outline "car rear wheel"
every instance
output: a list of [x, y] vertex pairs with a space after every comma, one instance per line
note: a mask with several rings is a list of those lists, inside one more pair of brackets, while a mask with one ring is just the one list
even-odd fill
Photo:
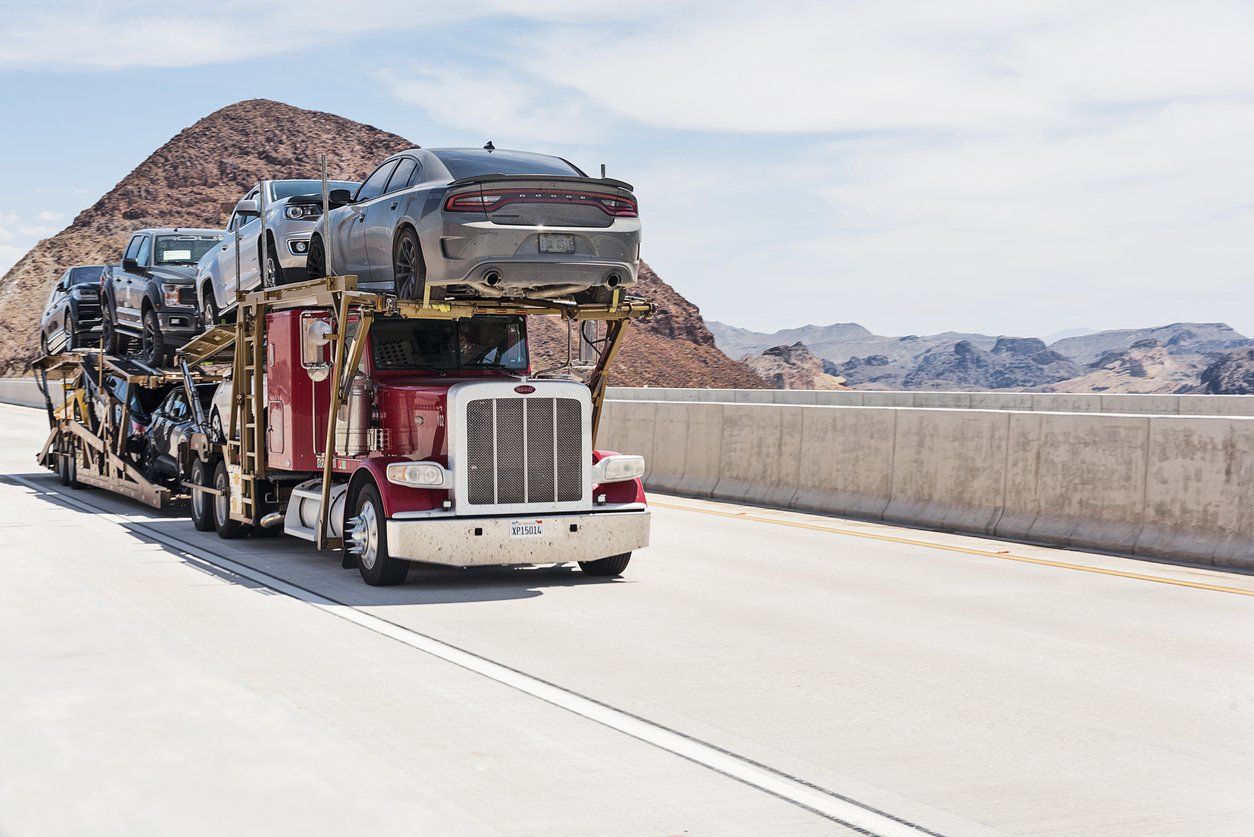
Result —
[[358, 490], [351, 506], [353, 516], [344, 523], [344, 547], [356, 556], [359, 571], [364, 581], [370, 586], [393, 586], [405, 582], [409, 568], [408, 562], [391, 557], [388, 550], [385, 514], [378, 492], [373, 484], [365, 484]]
[[164, 335], [161, 330], [159, 318], [154, 309], [149, 309], [143, 313], [143, 323], [141, 345], [141, 359], [148, 365], [159, 368], [165, 365], [167, 358], [167, 352]]
[[213, 477], [213, 486], [217, 492], [213, 497], [214, 524], [219, 536], [224, 539], [238, 539], [247, 536], [251, 527], [230, 518], [230, 482], [226, 463], [220, 460], [215, 467]]
[[601, 559], [590, 561], [579, 562], [579, 566], [584, 573], [592, 576], [611, 577], [620, 576], [628, 566], [632, 553], [629, 552]]
[[398, 234], [394, 247], [393, 259], [394, 269], [394, 289], [398, 299], [421, 300], [424, 294], [426, 280], [425, 273], [425, 266], [417, 235], [411, 228], [406, 227]]
[[78, 329], [76, 321], [72, 317], [67, 315], [65, 320], [63, 329], [67, 337], [66, 350], [73, 350], [79, 348], [78, 333]]
[[324, 245], [321, 237], [315, 236], [311, 240], [306, 262], [306, 275], [309, 280], [321, 279], [327, 276], [327, 265]]
[[[191, 494], [190, 511], [193, 524], [198, 531], [206, 532], [215, 529], [215, 517], [213, 505], [213, 495], [193, 489]], [[207, 485], [209, 480], [208, 469], [204, 461], [197, 459], [193, 462], [190, 472], [190, 482], [196, 485]]]

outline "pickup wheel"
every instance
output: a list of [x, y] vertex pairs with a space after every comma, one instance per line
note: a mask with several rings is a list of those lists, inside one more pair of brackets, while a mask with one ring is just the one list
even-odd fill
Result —
[[158, 316], [154, 309], [147, 309], [143, 315], [141, 350], [141, 359], [150, 366], [160, 368], [166, 365], [168, 352]]
[[597, 560], [579, 562], [579, 566], [584, 573], [592, 576], [615, 577], [622, 575], [629, 563], [632, 553], [624, 553]]
[[251, 527], [230, 518], [230, 481], [225, 461], [219, 461], [214, 469], [213, 478], [213, 486], [219, 493], [213, 496], [213, 513], [215, 527], [219, 536], [224, 539], [237, 539], [247, 536]]
[[110, 314], [106, 313], [102, 320], [102, 347], [104, 352], [111, 355], [122, 356], [126, 355], [129, 349], [130, 341], [126, 336], [118, 333], [115, 322]]
[[[193, 489], [191, 493], [190, 507], [191, 519], [196, 530], [204, 532], [211, 531], [215, 528], [215, 511], [213, 507], [213, 495]], [[204, 461], [198, 458], [191, 465], [189, 481], [197, 485], [208, 485], [210, 476], [208, 467]]]
[[344, 540], [345, 548], [356, 556], [359, 571], [364, 581], [370, 586], [393, 586], [405, 582], [409, 568], [408, 562], [391, 557], [388, 551], [385, 516], [383, 506], [377, 490], [373, 484], [365, 484], [357, 491], [350, 507], [352, 515], [345, 523]]
[[277, 251], [273, 241], [268, 241], [266, 245], [265, 252], [263, 279], [263, 285], [268, 288], [283, 284], [279, 259]]
[[207, 285], [203, 293], [203, 303], [201, 313], [202, 318], [207, 329], [216, 326], [219, 322], [221, 317], [213, 291]]

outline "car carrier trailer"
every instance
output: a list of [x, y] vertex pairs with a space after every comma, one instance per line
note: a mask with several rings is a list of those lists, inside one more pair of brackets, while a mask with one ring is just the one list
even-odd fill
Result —
[[[132, 395], [136, 389], [167, 391], [174, 386], [185, 386], [190, 394], [194, 385], [215, 382], [221, 378], [204, 369], [176, 371], [154, 368], [130, 359], [109, 356], [98, 350], [88, 349], [58, 353], [40, 358], [32, 366], [43, 397], [51, 431], [37, 454], [38, 463], [55, 471], [63, 484], [75, 488], [87, 485], [108, 490], [162, 510], [186, 501], [189, 495], [184, 485], [164, 485], [148, 477], [130, 445]], [[123, 389], [120, 397], [112, 383]]]

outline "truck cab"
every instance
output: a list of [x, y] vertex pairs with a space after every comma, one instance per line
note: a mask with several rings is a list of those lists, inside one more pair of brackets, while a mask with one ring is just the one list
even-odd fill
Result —
[[[592, 449], [592, 394], [579, 380], [533, 376], [527, 340], [527, 317], [507, 313], [446, 319], [373, 316], [355, 370], [344, 375], [335, 424], [327, 527], [370, 584], [400, 584], [413, 562], [458, 566], [578, 562], [588, 574], [621, 575], [633, 550], [648, 544], [649, 514], [641, 481], [644, 459]], [[290, 308], [265, 314], [264, 455], [269, 483], [291, 488], [281, 507], [285, 532], [315, 542], [322, 500], [325, 441], [333, 395], [334, 321], [329, 308]], [[350, 334], [360, 329], [360, 320], [348, 319]]]

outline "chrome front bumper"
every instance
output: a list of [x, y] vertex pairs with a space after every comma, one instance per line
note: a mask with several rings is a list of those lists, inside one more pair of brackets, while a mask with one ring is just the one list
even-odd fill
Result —
[[[488, 565], [543, 564], [596, 560], [646, 547], [649, 543], [650, 511], [635, 511], [469, 518], [388, 519], [386, 527], [389, 554], [396, 558], [460, 567]], [[543, 536], [511, 537], [511, 522], [543, 520]]]

